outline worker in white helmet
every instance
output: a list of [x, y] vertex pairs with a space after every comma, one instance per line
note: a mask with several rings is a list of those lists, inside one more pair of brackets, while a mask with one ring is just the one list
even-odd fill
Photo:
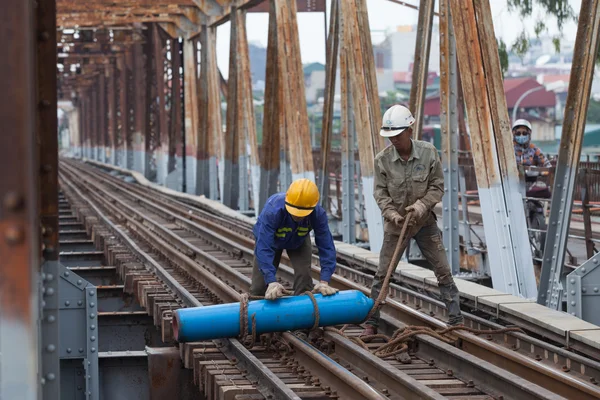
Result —
[[[372, 285], [371, 295], [373, 299], [377, 298], [381, 290], [382, 284], [392, 258], [406, 216], [410, 211], [412, 216], [408, 234], [415, 239], [424, 257], [433, 265], [441, 296], [448, 309], [450, 326], [464, 323], [459, 304], [459, 293], [452, 276], [442, 240], [441, 233], [437, 225], [437, 218], [433, 211], [433, 207], [442, 200], [444, 192], [444, 181], [441, 162], [436, 148], [428, 142], [411, 139], [412, 129], [415, 120], [409, 109], [401, 105], [394, 105], [385, 112], [380, 135], [389, 139], [392, 144], [375, 156], [374, 169], [374, 197], [381, 210], [384, 221], [384, 239], [379, 258], [379, 266]], [[376, 313], [366, 324], [366, 328], [361, 335], [371, 335], [377, 333], [380, 313]]]
[[514, 148], [517, 165], [541, 167], [551, 167], [550, 161], [546, 158], [541, 149], [531, 142], [532, 127], [529, 121], [523, 119], [519, 119], [513, 122], [512, 130], [514, 143]]

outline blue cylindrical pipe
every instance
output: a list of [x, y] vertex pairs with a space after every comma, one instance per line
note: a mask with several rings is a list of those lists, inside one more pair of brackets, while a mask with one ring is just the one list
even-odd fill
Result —
[[[173, 325], [173, 332], [176, 340], [180, 342], [187, 342], [237, 337], [240, 333], [240, 303], [229, 303], [219, 305], [179, 309], [174, 312]], [[305, 295], [286, 297], [275, 300], [260, 300], [250, 301], [248, 307], [249, 334], [252, 328], [251, 317], [255, 313], [257, 334], [303, 329], [310, 329], [315, 323], [315, 309], [309, 296]], [[358, 290], [339, 291], [331, 296], [314, 295], [319, 309], [319, 326], [330, 326], [344, 324], [355, 324], [362, 323], [375, 302]]]

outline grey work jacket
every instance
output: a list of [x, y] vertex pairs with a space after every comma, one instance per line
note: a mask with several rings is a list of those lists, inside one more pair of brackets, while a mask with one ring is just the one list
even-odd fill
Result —
[[374, 163], [374, 197], [381, 210], [384, 221], [384, 231], [389, 233], [400, 234], [401, 229], [388, 219], [393, 211], [398, 211], [402, 216], [406, 215], [405, 208], [413, 204], [420, 199], [430, 210], [441, 201], [444, 193], [444, 180], [441, 163], [437, 150], [432, 144], [424, 141], [412, 140], [412, 152], [407, 162], [403, 160], [393, 145], [389, 146], [376, 155]]

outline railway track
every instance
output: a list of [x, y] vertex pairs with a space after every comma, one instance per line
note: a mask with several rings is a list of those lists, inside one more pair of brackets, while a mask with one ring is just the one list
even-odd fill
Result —
[[[285, 343], [285, 356], [267, 346], [259, 347], [260, 357], [236, 356], [236, 360], [258, 366], [254, 374], [259, 376], [262, 369], [272, 371], [275, 379], [283, 366], [296, 367], [295, 384], [303, 377], [305, 385], [312, 383], [315, 376], [327, 381], [330, 393], [325, 390], [320, 395], [344, 398], [373, 398], [420, 395], [426, 398], [438, 398], [442, 395], [464, 398], [492, 398], [503, 394], [507, 398], [558, 398], [557, 393], [567, 398], [597, 398], [597, 386], [588, 382], [593, 376], [560, 370], [528, 357], [522, 347], [542, 348], [543, 342], [539, 343], [523, 334], [492, 334], [484, 339], [468, 333], [456, 332], [460, 350], [431, 337], [420, 335], [412, 352], [410, 365], [396, 360], [381, 360], [336, 332], [325, 332], [312, 346], [289, 333], [282, 334], [280, 340]], [[124, 272], [124, 277], [140, 275], [150, 280], [149, 287], [167, 286], [173, 294], [173, 303], [179, 306], [196, 306], [239, 300], [241, 293], [248, 289], [251, 270], [252, 245], [247, 226], [216, 216], [173, 199], [134, 185], [130, 185], [88, 166], [63, 161], [61, 168], [61, 182], [63, 190], [84, 203], [147, 265], [152, 266], [153, 273], [136, 270]], [[384, 309], [385, 330], [389, 332], [406, 324], [425, 323], [435, 327], [444, 326], [441, 321], [390, 298]], [[198, 348], [218, 349], [213, 353], [225, 363], [233, 361], [219, 350], [247, 352], [235, 339], [200, 344]], [[341, 289], [369, 290], [345, 277], [344, 267], [331, 283]], [[595, 363], [565, 351], [562, 355], [594, 372]], [[280, 268], [282, 284], [287, 285], [293, 273], [290, 268], [284, 265]], [[392, 290], [401, 291], [401, 296], [426, 297], [399, 287]], [[274, 378], [258, 376], [255, 386], [261, 387], [265, 381], [272, 384]], [[148, 292], [144, 283], [138, 291], [142, 305]], [[167, 332], [169, 325], [168, 311], [160, 323]], [[486, 321], [471, 317], [471, 324], [485, 326]], [[360, 327], [347, 330], [349, 336], [358, 335]], [[183, 354], [188, 354], [195, 344], [185, 344]], [[508, 374], [504, 369], [515, 372], [529, 381]], [[440, 303], [428, 299], [439, 310], [443, 309]], [[368, 276], [364, 273], [363, 284], [368, 284]], [[318, 268], [315, 264], [312, 271], [318, 275]], [[529, 382], [534, 382], [550, 390], [546, 390]], [[275, 383], [289, 385], [281, 379]], [[557, 354], [562, 350], [549, 348]], [[195, 364], [191, 358], [187, 365]], [[483, 360], [491, 360], [496, 366]]]
[[[498, 309], [472, 299], [463, 299], [463, 309], [473, 310], [475, 313], [465, 313], [467, 327], [479, 329], [499, 329], [505, 326], [519, 326], [529, 333], [509, 333], [505, 335], [493, 335], [489, 340], [527, 358], [531, 363], [554, 369], [565, 375], [580, 380], [584, 385], [600, 383], [600, 356], [595, 348], [583, 342], [563, 337], [548, 329], [542, 328], [526, 320], [510, 315], [501, 315]], [[209, 237], [211, 242], [223, 249], [234, 249], [247, 262], [252, 262], [253, 254], [253, 244], [252, 225], [246, 221], [215, 215], [214, 211], [197, 203], [189, 203], [184, 199], [177, 199], [139, 185], [124, 185], [123, 180], [116, 177], [103, 174], [103, 178], [125, 191], [131, 193], [177, 215], [185, 216], [189, 223], [182, 221], [178, 222], [183, 228]], [[383, 311], [392, 317], [410, 324], [426, 324], [431, 326], [444, 327], [436, 320], [446, 320], [446, 310], [435, 291], [419, 282], [412, 282], [396, 273], [396, 283], [391, 284], [389, 300]], [[344, 256], [338, 251], [338, 259], [344, 262], [338, 264], [332, 281], [341, 289], [358, 289], [368, 294], [374, 272], [356, 259]], [[284, 280], [293, 280], [293, 271], [290, 267], [289, 259], [284, 253], [279, 274]], [[314, 254], [312, 272], [315, 279], [319, 278], [320, 271], [318, 257]], [[494, 363], [498, 360], [493, 353], [487, 354], [487, 360]], [[460, 338], [470, 342], [478, 340], [468, 335]], [[473, 349], [483, 347], [482, 343], [475, 343]], [[88, 170], [97, 173], [98, 169], [87, 166]], [[204, 229], [200, 231], [192, 222], [199, 224]], [[226, 278], [234, 282], [235, 276]], [[514, 371], [520, 371], [516, 365]], [[481, 356], [481, 352], [474, 355]]]

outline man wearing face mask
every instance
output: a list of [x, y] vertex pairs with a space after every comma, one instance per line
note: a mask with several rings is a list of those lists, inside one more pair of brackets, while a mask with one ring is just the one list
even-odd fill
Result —
[[[401, 232], [405, 217], [410, 211], [412, 216], [408, 235], [415, 239], [423, 255], [434, 267], [434, 271], [442, 299], [447, 306], [450, 325], [458, 325], [463, 323], [459, 302], [459, 292], [454, 282], [437, 223], [437, 218], [433, 211], [433, 207], [442, 200], [444, 192], [444, 181], [441, 162], [436, 148], [428, 142], [411, 139], [412, 129], [415, 120], [409, 109], [401, 105], [394, 105], [385, 112], [380, 135], [389, 139], [392, 144], [375, 156], [374, 169], [374, 196], [381, 210], [384, 221], [384, 239], [379, 258], [379, 266], [372, 285], [371, 298], [376, 299], [379, 294]], [[367, 323], [362, 335], [376, 334], [380, 316], [378, 311]]]
[[532, 128], [530, 122], [524, 119], [518, 119], [513, 123], [512, 130], [514, 142], [514, 148], [517, 165], [543, 167], [551, 167], [551, 163], [544, 155], [540, 149], [531, 142], [531, 132]]

